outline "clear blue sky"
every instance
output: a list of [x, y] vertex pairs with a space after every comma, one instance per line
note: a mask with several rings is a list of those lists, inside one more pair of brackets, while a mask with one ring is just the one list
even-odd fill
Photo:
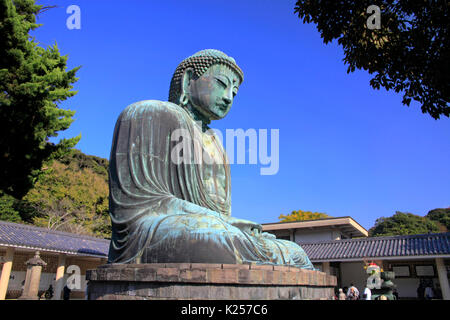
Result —
[[[134, 102], [148, 99], [167, 100], [171, 76], [178, 63], [199, 50], [210, 48], [218, 49], [234, 57], [244, 72], [245, 78], [228, 116], [220, 121], [213, 122], [212, 126], [221, 129], [280, 129], [280, 170], [275, 176], [260, 176], [260, 165], [232, 165], [232, 216], [264, 223], [278, 221], [278, 216], [298, 209], [323, 212], [335, 217], [351, 216], [368, 230], [378, 217], [391, 216], [398, 210], [424, 216], [430, 209], [450, 206], [450, 120], [446, 118], [437, 121], [421, 113], [419, 105], [413, 102], [409, 108], [401, 104], [401, 95], [383, 90], [375, 91], [369, 85], [370, 76], [362, 70], [347, 75], [342, 50], [335, 44], [324, 45], [314, 25], [303, 25], [294, 12], [295, 1], [229, 0], [156, 1], [132, 0], [40, 0], [41, 4], [59, 6], [42, 14], [37, 22], [45, 25], [32, 33], [43, 47], [58, 42], [61, 53], [69, 55], [69, 67], [82, 66], [75, 88], [79, 93], [61, 105], [76, 111], [76, 122], [58, 137], [83, 136], [77, 148], [88, 154], [109, 158], [113, 130], [117, 117], [126, 106]], [[66, 26], [66, 8], [73, 3], [81, 8], [81, 30], [69, 30]]]

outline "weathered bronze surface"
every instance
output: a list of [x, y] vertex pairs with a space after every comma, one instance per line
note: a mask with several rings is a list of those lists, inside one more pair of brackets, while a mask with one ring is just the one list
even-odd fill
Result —
[[110, 211], [113, 232], [109, 255], [109, 263], [207, 263], [240, 264], [250, 263], [282, 265], [291, 265], [302, 268], [314, 269], [302, 248], [293, 242], [277, 239], [273, 235], [262, 233], [261, 224], [231, 217], [230, 180], [230, 169], [223, 146], [216, 135], [208, 126], [211, 120], [222, 119], [229, 111], [239, 86], [243, 80], [243, 73], [232, 58], [217, 50], [203, 50], [182, 61], [175, 71], [171, 83], [169, 102], [150, 100], [135, 103], [127, 107], [120, 115], [115, 128], [110, 159]]

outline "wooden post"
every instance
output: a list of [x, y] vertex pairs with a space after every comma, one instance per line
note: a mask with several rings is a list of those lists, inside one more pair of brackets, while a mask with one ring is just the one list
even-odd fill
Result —
[[330, 262], [322, 262], [322, 271], [326, 273], [326, 274], [330, 274]]
[[442, 293], [442, 296], [443, 300], [450, 300], [450, 291], [446, 267], [444, 262], [442, 258], [436, 258], [436, 263], [439, 280]]
[[55, 280], [55, 289], [54, 293], [53, 300], [61, 300], [62, 288], [63, 290], [64, 284], [65, 265], [66, 259], [66, 255], [61, 253], [58, 257], [58, 263]]
[[9, 246], [6, 250], [6, 254], [4, 258], [4, 262], [0, 279], [0, 300], [5, 300], [8, 286], [11, 272], [12, 268], [14, 252], [14, 248], [10, 247]]

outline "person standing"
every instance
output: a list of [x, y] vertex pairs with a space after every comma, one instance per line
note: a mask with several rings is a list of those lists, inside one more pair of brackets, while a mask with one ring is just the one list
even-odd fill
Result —
[[344, 293], [342, 288], [339, 288], [338, 300], [346, 300], [347, 297], [345, 293]]
[[399, 299], [399, 295], [397, 289], [394, 288], [393, 291], [393, 295], [397, 301]]
[[63, 289], [63, 300], [70, 300], [70, 296], [71, 290], [66, 284]]
[[45, 299], [51, 299], [53, 296], [54, 291], [52, 285], [50, 284], [48, 289], [47, 290], [44, 294]]
[[366, 286], [363, 293], [363, 298], [366, 300], [371, 300], [371, 289]]
[[359, 290], [355, 287], [353, 283], [351, 283], [351, 285], [347, 292], [347, 299], [350, 300], [358, 300], [359, 296]]
[[422, 282], [422, 280], [419, 284], [419, 287], [417, 289], [417, 296], [419, 300], [424, 300], [425, 298], [425, 287]]
[[434, 297], [433, 289], [431, 285], [427, 285], [425, 289], [425, 296], [426, 300], [432, 300]]

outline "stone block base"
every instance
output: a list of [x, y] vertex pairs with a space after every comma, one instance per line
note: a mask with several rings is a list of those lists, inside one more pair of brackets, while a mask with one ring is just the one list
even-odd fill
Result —
[[292, 299], [313, 300], [326, 300], [334, 298], [334, 288], [336, 284], [336, 277], [328, 275], [322, 272], [283, 266], [255, 265], [204, 264], [194, 263], [162, 263], [160, 264], [110, 264], [101, 266], [94, 270], [87, 270], [86, 277], [88, 284], [88, 294], [90, 300], [144, 300], [169, 299], [236, 300], [240, 299], [257, 300]]

